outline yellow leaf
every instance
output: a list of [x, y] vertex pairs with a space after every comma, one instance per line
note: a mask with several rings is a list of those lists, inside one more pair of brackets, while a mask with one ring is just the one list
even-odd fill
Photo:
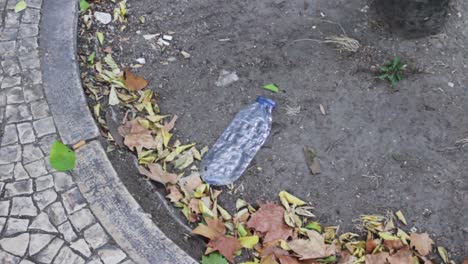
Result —
[[219, 205], [217, 205], [217, 208], [221, 215], [223, 219], [227, 221], [232, 219], [232, 216], [223, 208]]
[[101, 46], [102, 44], [103, 46], [104, 40], [104, 34], [101, 32], [96, 32], [96, 36]]
[[404, 231], [399, 228], [398, 227], [397, 234], [395, 234], [399, 237], [403, 244], [408, 245], [408, 241], [410, 238], [410, 236]]
[[287, 250], [287, 251], [291, 250], [291, 249], [288, 244], [285, 240], [280, 240], [280, 246], [283, 250]]
[[247, 236], [238, 238], [239, 241], [244, 248], [252, 249], [255, 245], [259, 243], [259, 237], [255, 235], [253, 236]]
[[378, 234], [382, 239], [387, 240], [399, 240], [399, 238], [398, 237], [393, 235], [389, 232], [379, 232]]
[[395, 214], [400, 221], [405, 225], [407, 225], [407, 222], [402, 212], [401, 211], [400, 209], [399, 211], [395, 213]]
[[202, 157], [199, 151], [194, 147], [192, 147], [191, 150], [195, 159], [197, 160], [201, 160], [202, 158]]
[[22, 11], [27, 8], [27, 5], [25, 1], [24, 0], [20, 0], [22, 1], [17, 2], [14, 9], [15, 13], [18, 13]]
[[165, 147], [167, 147], [170, 140], [172, 136], [173, 135], [165, 130], [165, 129], [161, 129], [161, 134], [163, 139], [163, 143]]
[[165, 118], [171, 116], [169, 115], [153, 115], [151, 116], [147, 116], [146, 118], [151, 121], [155, 123], [158, 123]]
[[245, 200], [241, 199], [237, 199], [236, 204], [236, 209], [238, 210], [248, 205], [248, 204]]
[[438, 248], [437, 246], [437, 250], [440, 256], [444, 262], [445, 263], [449, 263], [448, 253], [446, 249], [443, 247], [439, 246]]
[[194, 193], [194, 197], [199, 198], [203, 197], [205, 193], [205, 192], [208, 188], [207, 184], [202, 184], [200, 185], [196, 188]]
[[[284, 199], [287, 203], [292, 204], [298, 206], [304, 205], [307, 203], [305, 202], [293, 195], [285, 191], [281, 191], [279, 194], [280, 199], [284, 205]], [[287, 204], [285, 207], [287, 208], [288, 206]]]
[[199, 206], [200, 211], [204, 217], [214, 217], [214, 215], [212, 211], [208, 208], [202, 200], [201, 201], [200, 199]]

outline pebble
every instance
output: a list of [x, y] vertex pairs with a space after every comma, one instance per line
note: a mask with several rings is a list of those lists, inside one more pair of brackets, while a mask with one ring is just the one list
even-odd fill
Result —
[[224, 70], [222, 70], [218, 79], [215, 83], [216, 86], [220, 87], [229, 85], [239, 80], [239, 78], [235, 72], [231, 72]]
[[454, 86], [454, 83], [450, 82], [448, 82], [448, 86], [451, 88], [455, 87]]
[[140, 58], [136, 59], [136, 63], [137, 62], [141, 64], [145, 64], [146, 62], [145, 58]]
[[173, 36], [167, 35], [163, 35], [163, 39], [166, 40], [171, 41], [173, 38]]
[[94, 14], [95, 19], [99, 22], [103, 24], [108, 24], [112, 21], [112, 17], [111, 14], [103, 12], [96, 11]]

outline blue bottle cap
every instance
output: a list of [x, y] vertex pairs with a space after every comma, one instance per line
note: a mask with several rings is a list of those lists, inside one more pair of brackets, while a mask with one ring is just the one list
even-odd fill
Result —
[[267, 105], [272, 107], [273, 108], [277, 107], [276, 106], [276, 102], [271, 99], [270, 99], [266, 97], [259, 96], [258, 98], [257, 96], [256, 102], [263, 105]]

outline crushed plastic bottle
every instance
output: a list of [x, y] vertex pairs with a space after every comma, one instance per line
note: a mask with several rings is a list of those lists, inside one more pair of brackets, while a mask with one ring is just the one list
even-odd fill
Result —
[[234, 182], [241, 176], [257, 152], [265, 142], [271, 130], [272, 116], [272, 111], [276, 104], [273, 100], [265, 97], [258, 97], [255, 103], [238, 112], [232, 121], [212, 147], [203, 158], [201, 166], [202, 170], [202, 177], [204, 181], [212, 185], [226, 185]]

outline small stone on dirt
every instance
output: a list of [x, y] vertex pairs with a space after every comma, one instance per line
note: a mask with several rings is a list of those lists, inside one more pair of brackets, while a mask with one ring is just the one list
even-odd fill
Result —
[[146, 62], [145, 58], [139, 58], [135, 60], [137, 61], [137, 62], [141, 64], [145, 64]]
[[99, 22], [106, 25], [107, 24], [108, 24], [112, 21], [112, 17], [111, 14], [103, 12], [96, 11], [94, 14], [95, 19]]
[[239, 80], [239, 78], [236, 73], [237, 72], [231, 72], [224, 70], [222, 70], [218, 79], [215, 83], [216, 86], [220, 87], [229, 85]]
[[455, 87], [454, 86], [454, 83], [450, 82], [448, 82], [448, 86], [451, 88]]

